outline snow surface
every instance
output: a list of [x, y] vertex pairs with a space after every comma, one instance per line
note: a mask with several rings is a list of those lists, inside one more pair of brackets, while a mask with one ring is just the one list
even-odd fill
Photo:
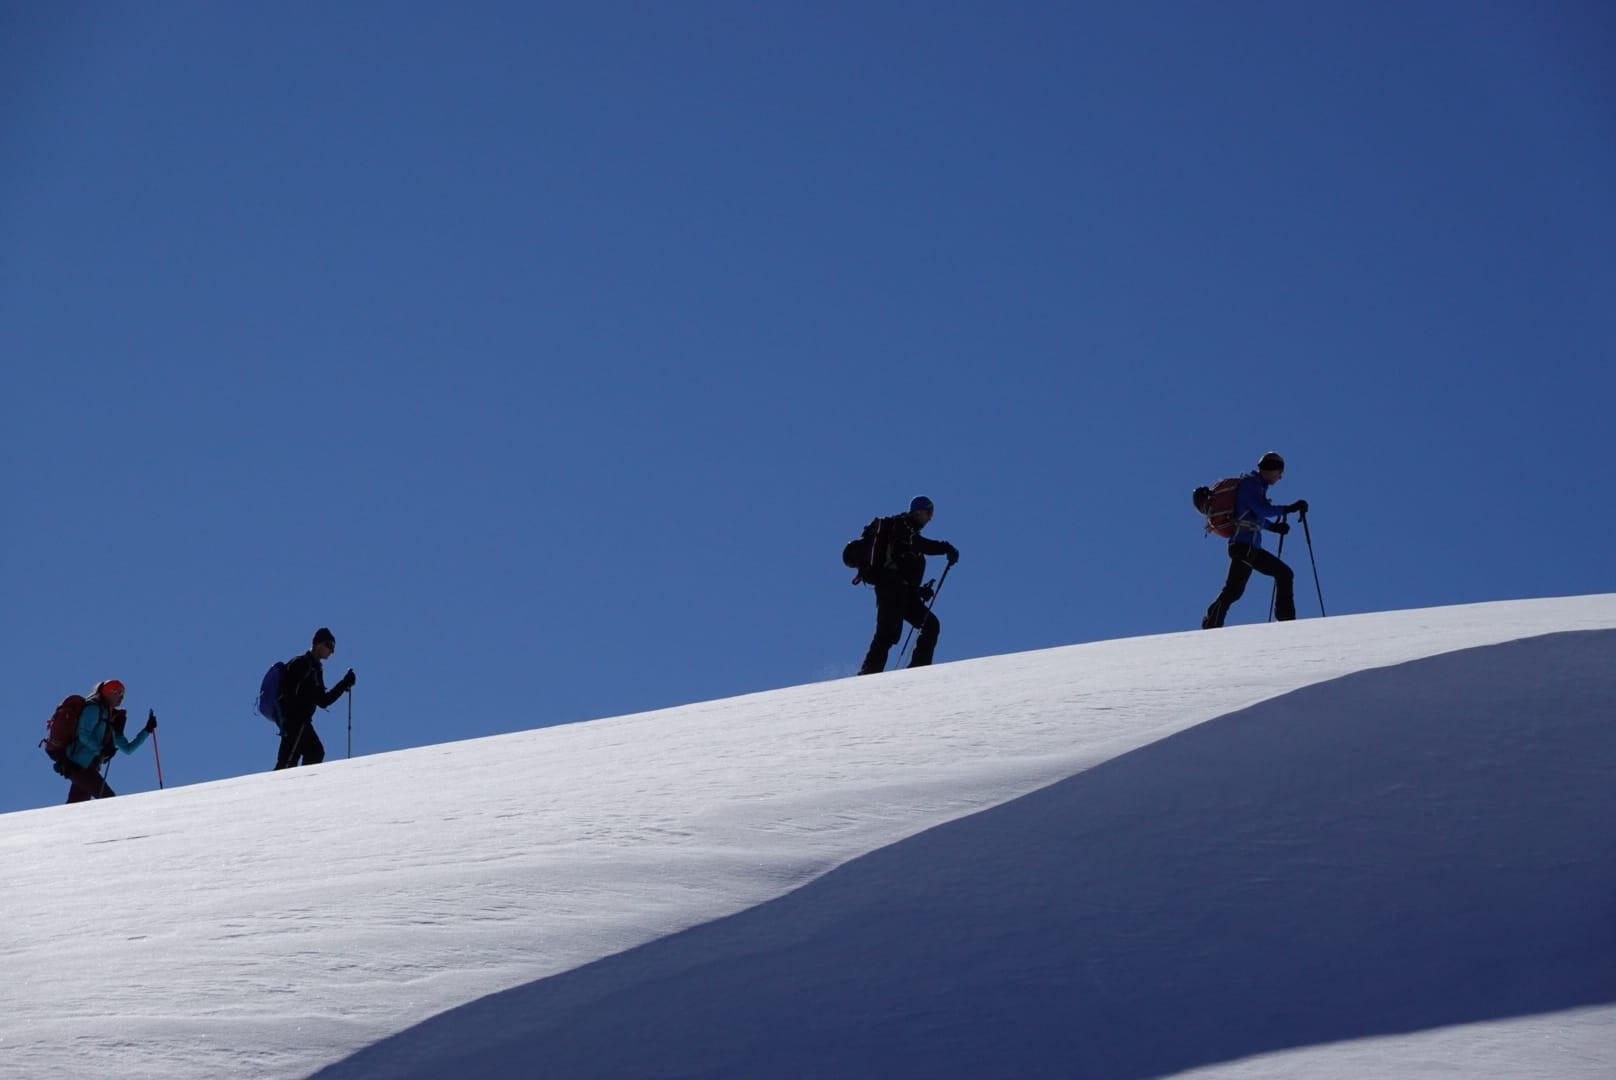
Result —
[[1616, 1077], [1616, 744], [1612, 652], [1616, 629], [1616, 595], [1368, 615], [1089, 644], [799, 687], [655, 712], [0, 817], [0, 1077], [157, 1077], [1022, 1075], [1124, 1077]]

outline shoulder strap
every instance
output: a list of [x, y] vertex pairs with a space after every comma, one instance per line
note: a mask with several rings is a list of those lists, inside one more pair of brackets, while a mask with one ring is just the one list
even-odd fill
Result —
[[875, 564], [890, 569], [895, 565], [893, 547], [898, 538], [898, 531], [901, 526], [900, 519], [903, 515], [895, 515], [881, 519], [880, 540], [880, 545], [876, 553], [879, 557]]
[[[283, 674], [280, 697], [284, 700], [294, 700], [301, 687], [307, 680], [312, 669], [312, 665], [307, 654], [300, 654], [287, 662]], [[294, 673], [295, 668], [295, 679], [286, 677]]]
[[112, 747], [114, 727], [111, 718], [111, 710], [102, 701], [92, 697], [86, 699], [84, 708], [79, 716], [79, 732], [83, 734], [86, 714], [93, 710], [96, 714], [91, 721], [103, 724], [100, 742], [100, 752], [104, 754]]

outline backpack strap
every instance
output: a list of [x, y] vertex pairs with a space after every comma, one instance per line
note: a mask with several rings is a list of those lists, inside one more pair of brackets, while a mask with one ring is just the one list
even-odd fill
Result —
[[310, 654], [304, 653], [287, 662], [287, 671], [291, 671], [292, 665], [307, 659], [308, 662], [303, 664], [299, 675], [295, 682], [285, 678], [283, 673], [282, 690], [276, 705], [280, 707], [282, 701], [296, 702], [303, 685], [307, 683], [313, 672], [317, 662]]
[[864, 573], [865, 569], [873, 569], [877, 567], [876, 557], [879, 550], [879, 544], [883, 529], [884, 519], [877, 515], [864, 527], [860, 539], [862, 543], [859, 567], [850, 583], [854, 585], [865, 584], [874, 584], [865, 580]]
[[878, 560], [881, 548], [881, 540], [884, 533], [886, 520], [878, 516], [873, 519], [868, 529], [870, 536], [870, 541], [867, 558], [864, 563], [873, 568], [882, 564]]
[[96, 713], [96, 719], [102, 723], [102, 734], [99, 745], [96, 750], [96, 761], [111, 757], [116, 751], [113, 735], [112, 710], [96, 696], [92, 695], [86, 699], [84, 707], [81, 711], [78, 724], [78, 731], [73, 742], [81, 742], [79, 735], [84, 732], [85, 714], [93, 709]]

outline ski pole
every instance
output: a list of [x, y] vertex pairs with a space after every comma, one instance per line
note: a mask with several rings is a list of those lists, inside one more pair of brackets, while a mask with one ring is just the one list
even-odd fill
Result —
[[100, 792], [96, 798], [104, 798], [108, 790], [107, 778], [110, 776], [110, 768], [113, 758], [108, 758], [104, 769], [101, 775], [102, 783]]
[[352, 752], [352, 687], [347, 692], [347, 757], [351, 760]]
[[1315, 580], [1316, 593], [1320, 604], [1321, 617], [1326, 616], [1322, 596], [1322, 592], [1319, 582], [1306, 511], [1304, 509], [1300, 516], [1309, 553], [1310, 562]]
[[[1268, 621], [1272, 622], [1274, 618], [1277, 599], [1277, 578], [1272, 584]], [[1286, 533], [1281, 533], [1276, 552], [1276, 558], [1282, 557]], [[1288, 512], [1281, 515], [1281, 524], [1286, 523]]]
[[287, 767], [292, 767], [298, 760], [300, 750], [302, 735], [308, 730], [309, 724], [305, 724], [298, 729], [297, 734], [294, 739], [290, 755], [287, 758]]
[[164, 788], [163, 774], [162, 773], [159, 748], [155, 728], [151, 734], [158, 781], [160, 790]]
[[[898, 666], [901, 668], [904, 657], [908, 652], [910, 641], [914, 633], [915, 628], [912, 623], [906, 632], [905, 636], [898, 660]], [[934, 580], [926, 583], [925, 587], [930, 588]], [[929, 603], [927, 609], [929, 614], [930, 609]], [[935, 590], [932, 599], [935, 600]]]
[[[929, 617], [953, 564], [951, 562], [945, 569], [932, 592], [932, 596], [926, 607], [926, 612]], [[898, 666], [902, 667], [902, 662], [908, 651], [910, 637], [914, 634], [915, 627], [911, 624], [909, 634], [906, 635], [904, 644], [898, 659]], [[926, 586], [930, 588], [930, 581]]]

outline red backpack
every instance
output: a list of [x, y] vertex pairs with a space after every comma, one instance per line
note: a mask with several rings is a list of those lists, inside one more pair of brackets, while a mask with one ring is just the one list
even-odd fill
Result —
[[1237, 492], [1243, 477], [1233, 477], [1220, 480], [1212, 487], [1196, 487], [1192, 497], [1195, 508], [1206, 518], [1205, 531], [1227, 538], [1234, 536], [1236, 529]]
[[85, 697], [75, 694], [66, 696], [47, 721], [47, 735], [39, 744], [52, 760], [59, 760], [67, 749], [77, 738], [79, 718], [87, 703]]

